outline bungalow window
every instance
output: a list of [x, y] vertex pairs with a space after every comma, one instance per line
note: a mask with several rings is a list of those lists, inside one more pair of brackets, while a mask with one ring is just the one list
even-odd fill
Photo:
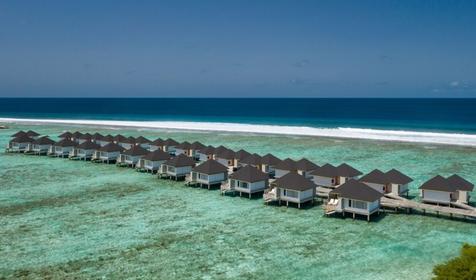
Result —
[[298, 198], [298, 193], [297, 191], [289, 190], [285, 189], [284, 192], [284, 196], [295, 198]]
[[167, 169], [168, 171], [174, 173], [175, 171], [175, 167], [171, 166], [168, 166]]
[[[352, 206], [348, 205], [351, 207], [361, 209], [367, 209], [367, 204], [366, 202], [358, 201], [354, 201], [356, 200], [352, 201]], [[349, 205], [351, 201], [352, 200], [349, 200]]]
[[248, 189], [248, 183], [239, 181], [238, 184], [239, 187], [243, 188]]
[[203, 180], [208, 181], [208, 175], [199, 173], [199, 179]]
[[228, 165], [233, 165], [233, 162], [230, 160], [228, 160]]

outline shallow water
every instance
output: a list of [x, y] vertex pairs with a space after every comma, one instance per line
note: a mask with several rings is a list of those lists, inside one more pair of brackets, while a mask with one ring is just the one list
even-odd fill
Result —
[[[185, 187], [183, 183], [160, 180], [153, 176], [114, 166], [41, 157], [0, 153], [0, 277], [15, 278], [21, 277], [30, 278], [38, 277], [121, 278], [127, 277], [193, 279], [273, 279], [277, 278], [322, 279], [429, 279], [434, 265], [458, 254], [459, 247], [465, 242], [476, 243], [476, 223], [428, 216], [399, 214], [383, 214], [371, 223], [361, 220], [324, 217], [322, 209], [319, 205], [305, 209], [265, 206], [260, 199], [248, 199], [230, 196], [220, 196], [218, 191]], [[158, 130], [123, 130], [119, 132], [128, 135], [143, 135], [150, 138], [172, 137], [178, 140], [198, 141], [213, 145], [223, 144], [233, 149], [244, 148], [251, 152], [266, 153], [271, 152], [279, 157], [308, 158], [319, 164], [347, 162], [365, 173], [376, 167], [385, 170], [395, 167], [414, 178], [410, 195], [418, 195], [417, 187], [425, 180], [436, 174], [448, 175], [456, 172], [475, 183], [476, 148], [325, 138], [270, 136], [247, 134], [183, 132]], [[0, 130], [0, 145], [5, 146], [9, 135], [20, 129], [34, 129], [44, 134], [57, 135], [67, 127], [59, 126], [24, 126], [14, 125], [8, 130]], [[72, 129], [92, 132], [115, 133], [119, 130], [97, 129], [77, 126]]]

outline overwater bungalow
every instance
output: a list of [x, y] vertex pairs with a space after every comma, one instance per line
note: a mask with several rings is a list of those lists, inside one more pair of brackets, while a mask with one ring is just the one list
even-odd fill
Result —
[[450, 205], [453, 203], [460, 203], [467, 204], [469, 200], [469, 194], [473, 189], [474, 185], [457, 175], [453, 175], [447, 178], [438, 175], [425, 182], [420, 188], [420, 194], [422, 202], [433, 203], [439, 205]]
[[96, 151], [101, 147], [100, 145], [92, 141], [85, 141], [80, 144], [73, 149], [69, 156], [70, 159], [85, 160], [90, 160], [93, 156]]
[[246, 166], [251, 166], [260, 170], [261, 170], [261, 163], [262, 159], [261, 156], [255, 153], [256, 154], [251, 154], [247, 157], [243, 159], [239, 162], [239, 165], [243, 167]]
[[25, 152], [35, 140], [25, 134], [21, 133], [20, 134], [16, 133], [21, 136], [19, 136], [15, 137], [9, 141], [9, 142], [6, 149], [7, 152]]
[[195, 165], [195, 160], [183, 154], [181, 154], [168, 160], [163, 163], [160, 168], [159, 173], [159, 178], [171, 178], [175, 180], [184, 179], [188, 175], [189, 175]]
[[326, 164], [309, 173], [312, 177], [314, 182], [317, 186], [331, 188], [335, 188], [351, 179], [358, 179], [358, 176], [362, 174], [360, 171], [344, 163], [336, 167], [330, 164]]
[[138, 145], [142, 147], [142, 148], [149, 149], [150, 147], [151, 141], [148, 139], [142, 136], [140, 136], [135, 139], [136, 143], [136, 145]]
[[382, 193], [377, 191], [366, 184], [353, 179], [349, 180], [333, 190], [329, 194], [329, 200], [326, 206], [326, 214], [341, 213], [344, 217], [345, 213], [352, 213], [354, 219], [356, 214], [366, 216], [368, 221], [370, 221], [370, 216], [375, 213], [378, 213], [380, 208], [380, 201], [383, 195]]
[[455, 187], [457, 191], [453, 196], [456, 201], [460, 203], [468, 204], [470, 199], [470, 194], [473, 190], [474, 186], [475, 185], [463, 178], [458, 175], [455, 174], [447, 178], [448, 181], [450, 185], [455, 186]]
[[139, 145], [133, 145], [132, 147], [128, 149], [121, 152], [119, 158], [118, 156], [117, 164], [121, 165], [122, 166], [135, 167], [135, 166], [143, 156], [147, 155], [150, 151], [146, 149]]
[[32, 154], [41, 155], [46, 155], [51, 148], [55, 143], [55, 141], [51, 140], [48, 136], [44, 136], [35, 140], [28, 149]]
[[206, 146], [200, 142], [196, 141], [192, 143], [191, 143], [189, 152], [189, 156], [195, 159], [195, 160], [199, 160], [199, 151], [202, 149], [206, 148]]
[[58, 157], [68, 157], [73, 150], [78, 144], [78, 143], [69, 139], [64, 139], [57, 142], [50, 148], [48, 155]]
[[244, 193], [248, 195], [249, 199], [255, 193], [259, 193], [263, 191], [268, 188], [268, 183], [269, 175], [254, 167], [250, 165], [248, 165], [238, 169], [238, 170], [230, 175], [227, 183], [222, 188], [222, 193], [229, 191], [239, 192], [240, 196]]
[[213, 155], [215, 152], [215, 148], [212, 146], [208, 146], [206, 147], [201, 149], [197, 151], [198, 161], [203, 162], [204, 162], [210, 159], [213, 159]]
[[189, 176], [187, 176], [186, 180], [188, 184], [192, 185], [207, 186], [209, 190], [210, 187], [216, 185], [220, 185], [227, 180], [228, 176], [228, 171], [227, 167], [216, 161], [212, 159], [210, 159], [193, 168]]
[[319, 166], [305, 158], [303, 158], [296, 162], [295, 167], [297, 171], [298, 174], [302, 175], [307, 178], [312, 178], [312, 176], [310, 174], [310, 173], [318, 168], [319, 168]]
[[275, 178], [279, 178], [283, 176], [292, 171], [297, 171], [296, 165], [296, 161], [293, 160], [289, 158], [286, 159], [281, 161], [275, 166]]
[[233, 168], [234, 165], [235, 153], [233, 150], [228, 149], [217, 152], [216, 151], [213, 158], [221, 164], [227, 167]]
[[180, 144], [176, 141], [170, 138], [169, 138], [164, 141], [162, 150], [169, 153], [169, 154], [174, 155], [175, 155], [176, 146]]
[[385, 173], [379, 170], [380, 169], [376, 169], [360, 178], [359, 182], [360, 181], [365, 183], [376, 190], [384, 194], [389, 193], [396, 195], [408, 194], [409, 189], [408, 184], [414, 180], [399, 171], [395, 169], [393, 169]]
[[240, 149], [235, 153], [234, 166], [236, 168], [240, 166], [240, 162], [251, 155], [252, 154], [246, 151], [247, 150]]
[[[289, 204], [289, 202], [297, 204], [298, 208], [303, 204], [307, 202], [313, 202], [315, 197], [316, 190], [316, 185], [309, 179], [293, 171], [291, 171], [280, 177], [271, 183], [271, 188], [275, 189], [275, 200], [279, 200], [278, 201], [280, 205], [282, 201], [285, 201], [287, 207]], [[265, 202], [267, 196], [264, 194]]]
[[69, 139], [70, 139], [70, 141], [73, 136], [73, 134], [71, 133], [72, 132], [66, 131], [62, 133], [57, 137], [61, 140], [65, 139]]
[[170, 154], [165, 152], [160, 149], [157, 149], [143, 156], [136, 165], [136, 169], [137, 168], [144, 171], [153, 173], [157, 172], [160, 168], [161, 164], [171, 158]]
[[120, 154], [124, 149], [123, 147], [115, 143], [110, 143], [103, 146], [96, 150], [96, 151], [93, 156], [92, 160], [96, 162], [108, 163], [115, 163]]
[[262, 171], [269, 174], [272, 177], [274, 177], [275, 173], [275, 168], [281, 161], [280, 159], [269, 153], [262, 157], [261, 162]]
[[190, 151], [191, 143], [187, 142], [189, 141], [185, 141], [179, 144], [175, 147], [175, 155], [177, 156], [181, 154], [188, 156], [190, 156]]

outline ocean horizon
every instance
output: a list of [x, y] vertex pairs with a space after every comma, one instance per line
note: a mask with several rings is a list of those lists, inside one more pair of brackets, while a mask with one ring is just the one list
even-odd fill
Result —
[[206, 131], [220, 131], [313, 136], [425, 143], [472, 146], [476, 146], [476, 99], [456, 99], [371, 98], [365, 99], [343, 98], [154, 98], [5, 98], [0, 100], [0, 122], [54, 123], [147, 128], [163, 128]]

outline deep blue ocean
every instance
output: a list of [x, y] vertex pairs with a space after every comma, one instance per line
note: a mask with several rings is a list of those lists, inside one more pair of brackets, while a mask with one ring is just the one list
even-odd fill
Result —
[[83, 98], [2, 98], [0, 102], [0, 117], [21, 118], [83, 119], [104, 120], [161, 120], [184, 121], [224, 122], [257, 124], [302, 125], [314, 127], [344, 127], [430, 131], [476, 133], [476, 99], [304, 99], [226, 98], [220, 99], [212, 98]]

